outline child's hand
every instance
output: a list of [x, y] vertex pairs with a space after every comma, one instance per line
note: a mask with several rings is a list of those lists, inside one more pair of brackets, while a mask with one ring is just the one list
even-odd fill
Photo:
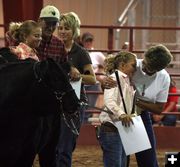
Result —
[[131, 115], [126, 114], [122, 114], [119, 118], [122, 122], [122, 125], [126, 127], [130, 127], [131, 123], [134, 124], [132, 119]]

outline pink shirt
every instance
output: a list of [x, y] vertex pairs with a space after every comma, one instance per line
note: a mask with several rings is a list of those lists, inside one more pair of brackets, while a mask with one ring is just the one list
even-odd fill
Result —
[[14, 47], [11, 48], [11, 51], [18, 56], [18, 58], [23, 60], [29, 58], [35, 59], [35, 60], [39, 61], [39, 58], [37, 56], [36, 51], [37, 50], [33, 49], [24, 43], [20, 42], [18, 46]]

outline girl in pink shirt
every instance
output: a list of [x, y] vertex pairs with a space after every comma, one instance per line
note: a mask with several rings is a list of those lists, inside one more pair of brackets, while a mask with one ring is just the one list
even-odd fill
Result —
[[12, 24], [12, 26], [16, 26], [16, 29], [12, 35], [13, 39], [15, 39], [19, 42], [18, 46], [11, 46], [10, 48], [13, 53], [18, 56], [19, 59], [24, 59], [22, 60], [29, 58], [36, 59], [34, 60], [39, 61], [38, 57], [37, 56], [36, 48], [39, 47], [40, 43], [42, 39], [41, 37], [42, 35], [42, 30], [38, 23], [32, 20], [27, 20], [18, 26], [14, 24]]

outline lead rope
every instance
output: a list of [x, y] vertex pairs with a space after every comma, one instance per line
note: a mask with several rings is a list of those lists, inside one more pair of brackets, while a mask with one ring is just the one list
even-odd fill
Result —
[[[52, 90], [54, 93], [56, 98], [59, 102], [60, 106], [60, 111], [62, 111], [62, 116], [64, 121], [68, 128], [70, 128], [73, 133], [78, 136], [79, 134], [78, 130], [75, 125], [74, 120], [72, 118], [73, 116], [78, 118], [78, 111], [73, 114], [72, 115], [71, 113], [72, 117], [64, 112], [62, 102], [63, 104], [62, 100], [63, 96], [68, 92], [59, 92]], [[39, 62], [35, 62], [33, 66], [33, 69], [36, 80], [37, 78], [38, 83], [42, 82], [42, 78], [38, 76], [38, 75], [37, 71], [36, 66]], [[68, 118], [65, 117], [69, 117], [70, 124], [69, 122], [68, 124]], [[71, 91], [74, 89], [69, 90]], [[71, 126], [72, 124], [72, 128]]]
[[[60, 111], [62, 111], [62, 116], [64, 121], [68, 128], [70, 128], [73, 133], [78, 136], [79, 136], [79, 133], [77, 127], [75, 125], [74, 121], [70, 115], [71, 115], [77, 117], [78, 119], [78, 112], [76, 112], [73, 114], [69, 114], [69, 115], [69, 116], [68, 115], [68, 114], [66, 114], [65, 114], [62, 103], [63, 103], [62, 100], [63, 96], [67, 93], [64, 93], [54, 92], [57, 100], [59, 101], [60, 107]], [[70, 120], [71, 126], [68, 122], [68, 118], [65, 117], [70, 117], [69, 118], [69, 122]]]

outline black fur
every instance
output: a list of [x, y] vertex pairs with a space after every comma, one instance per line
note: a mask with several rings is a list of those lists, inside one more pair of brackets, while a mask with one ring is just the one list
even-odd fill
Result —
[[[61, 109], [60, 105], [60, 101], [55, 97], [55, 92], [63, 93], [64, 91], [65, 94], [63, 98], [63, 110], [66, 112], [71, 112], [77, 110], [78, 106], [78, 99], [70, 84], [66, 74], [63, 70], [60, 65], [56, 64], [53, 60], [49, 59], [41, 62], [37, 62], [31, 59], [23, 60], [18, 60], [15, 55], [12, 54], [9, 49], [0, 49], [0, 60], [2, 60], [0, 64], [0, 130], [1, 134], [0, 141], [0, 166], [5, 167], [26, 167], [24, 166], [31, 167], [33, 160], [35, 156], [43, 146], [41, 142], [42, 134], [42, 119], [47, 116], [60, 115]], [[60, 120], [60, 116], [56, 117]]]

